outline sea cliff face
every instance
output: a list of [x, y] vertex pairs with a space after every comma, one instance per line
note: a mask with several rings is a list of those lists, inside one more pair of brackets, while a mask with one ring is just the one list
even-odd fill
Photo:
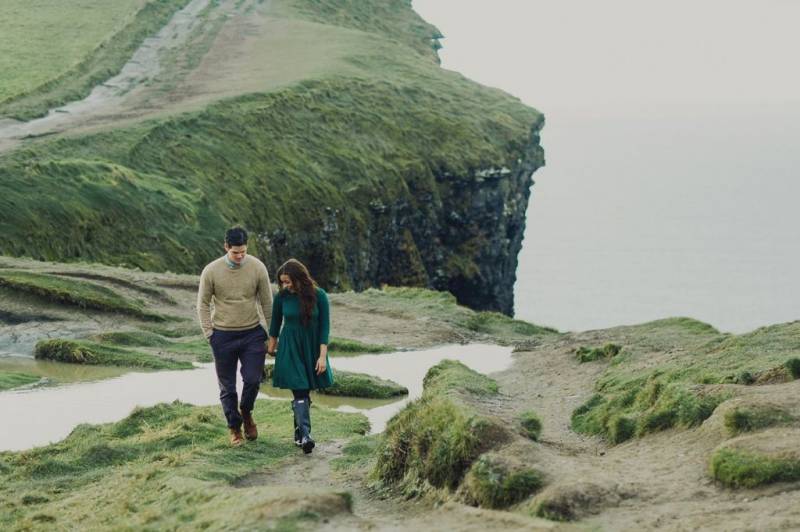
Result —
[[[262, 246], [269, 248], [269, 257], [285, 257], [293, 253], [308, 256], [313, 270], [323, 283], [334, 288], [353, 288], [358, 290], [384, 284], [402, 286], [419, 286], [449, 291], [455, 295], [460, 303], [476, 309], [513, 314], [513, 290], [516, 279], [517, 260], [525, 228], [525, 218], [534, 172], [544, 164], [544, 153], [539, 141], [539, 133], [544, 121], [542, 116], [531, 125], [530, 134], [511, 167], [499, 164], [456, 176], [443, 168], [429, 174], [408, 176], [394, 197], [375, 196], [357, 209], [367, 219], [361, 228], [356, 220], [343, 218], [341, 210], [327, 209], [318, 237], [277, 229], [261, 234]], [[330, 253], [340, 242], [345, 242], [341, 261]]]

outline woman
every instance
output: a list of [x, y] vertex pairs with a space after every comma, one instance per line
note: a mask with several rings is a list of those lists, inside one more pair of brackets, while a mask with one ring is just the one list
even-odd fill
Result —
[[330, 387], [333, 383], [333, 376], [327, 360], [327, 348], [330, 324], [329, 304], [326, 292], [317, 286], [304, 265], [295, 259], [290, 259], [278, 269], [277, 274], [281, 290], [274, 299], [269, 334], [268, 352], [274, 356], [277, 343], [277, 355], [273, 375], [272, 386], [292, 390], [294, 396], [292, 407], [294, 413], [295, 443], [308, 455], [316, 444], [311, 436], [310, 403], [309, 390]]

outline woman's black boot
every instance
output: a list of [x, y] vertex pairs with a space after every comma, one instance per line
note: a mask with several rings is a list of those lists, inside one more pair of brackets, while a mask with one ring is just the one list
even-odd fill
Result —
[[297, 399], [293, 401], [293, 407], [299, 430], [300, 436], [300, 445], [306, 454], [311, 453], [316, 444], [311, 436], [310, 403], [310, 399], [304, 398], [302, 399]]

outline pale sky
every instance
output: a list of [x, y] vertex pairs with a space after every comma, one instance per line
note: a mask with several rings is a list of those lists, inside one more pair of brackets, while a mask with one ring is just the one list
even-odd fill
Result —
[[635, 0], [574, 1], [568, 0], [413, 0], [414, 9], [444, 33], [443, 66], [456, 70], [477, 81], [502, 88], [543, 111], [575, 106], [665, 103], [745, 103], [749, 104], [780, 103], [800, 100], [800, 69], [796, 68], [800, 54], [800, 0], [673, 0], [666, 2]]

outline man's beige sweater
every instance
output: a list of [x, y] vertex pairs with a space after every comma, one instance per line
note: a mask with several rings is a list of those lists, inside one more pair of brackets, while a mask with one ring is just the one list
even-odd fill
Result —
[[199, 320], [205, 336], [209, 338], [215, 329], [230, 331], [251, 329], [260, 323], [257, 306], [261, 306], [261, 312], [268, 327], [271, 319], [273, 297], [268, 273], [264, 264], [254, 256], [247, 256], [239, 268], [229, 268], [224, 256], [207, 265], [201, 273], [197, 304]]

